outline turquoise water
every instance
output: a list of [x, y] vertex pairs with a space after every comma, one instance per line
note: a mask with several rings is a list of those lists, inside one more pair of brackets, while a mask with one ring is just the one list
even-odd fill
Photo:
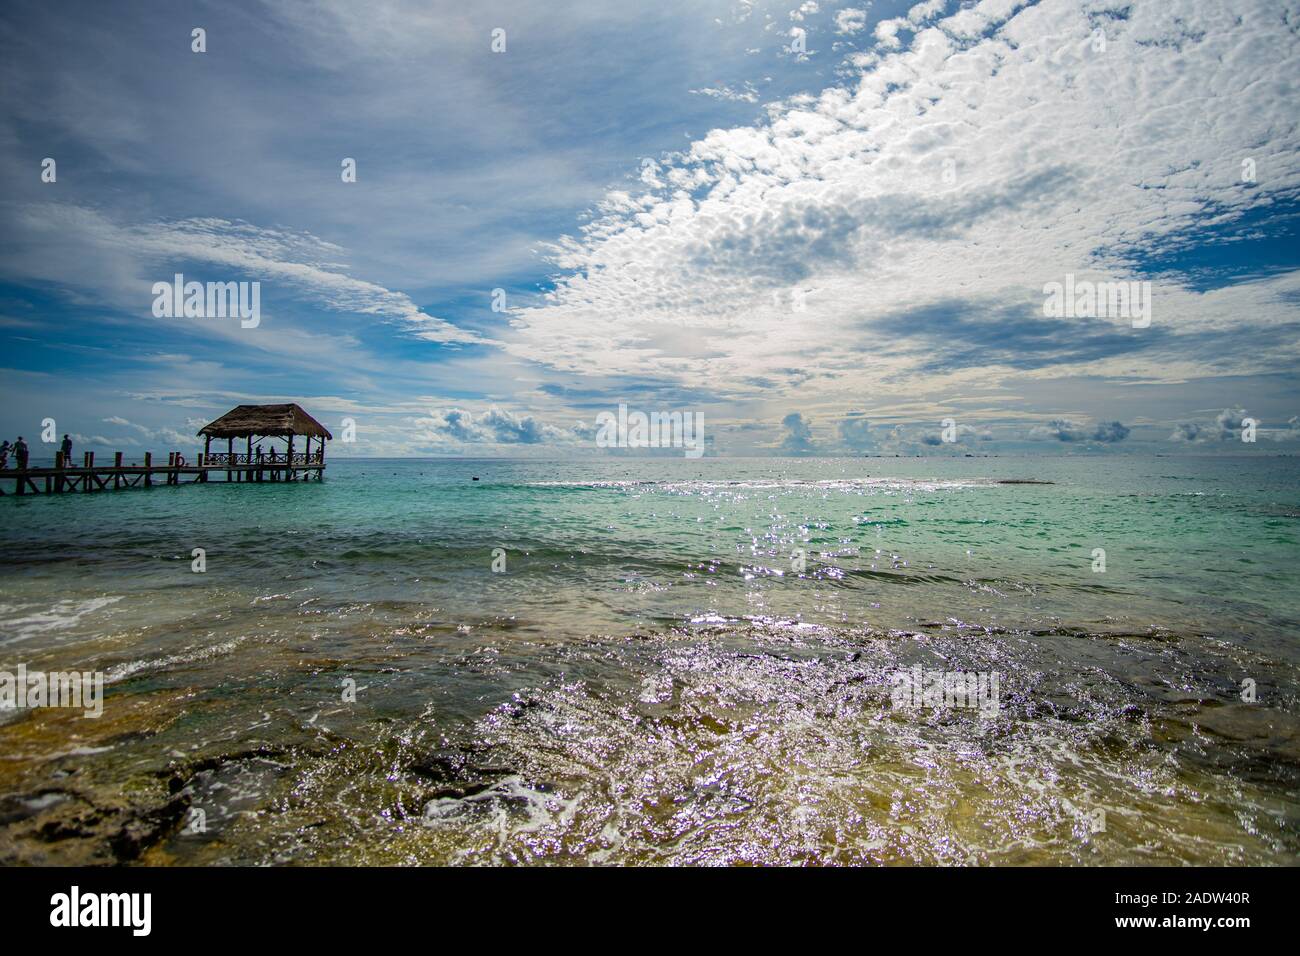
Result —
[[[1300, 685], [1300, 469], [1295, 458], [1077, 458], [521, 461], [332, 461], [324, 483], [200, 486], [0, 501], [7, 531], [0, 543], [0, 668], [102, 670], [108, 677], [105, 716], [96, 722], [49, 709], [0, 716], [0, 858], [16, 861], [271, 862], [1296, 863], [1299, 855], [1297, 689]], [[958, 707], [904, 711], [890, 705], [890, 675], [912, 666], [1000, 674], [1002, 708], [993, 719]], [[192, 549], [205, 550], [206, 571], [192, 571]], [[197, 809], [206, 829], [184, 832]]]

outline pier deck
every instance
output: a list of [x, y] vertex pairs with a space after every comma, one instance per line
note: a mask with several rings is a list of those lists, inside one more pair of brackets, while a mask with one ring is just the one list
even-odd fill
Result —
[[199, 455], [196, 463], [188, 464], [176, 452], [169, 455], [167, 464], [154, 464], [147, 453], [143, 465], [123, 464], [121, 453], [116, 454], [114, 464], [95, 466], [92, 453], [87, 453], [85, 463], [79, 467], [60, 466], [0, 470], [0, 496], [34, 494], [85, 493], [115, 489], [210, 482], [213, 473], [224, 477], [225, 482], [297, 481], [323, 478], [325, 464], [322, 456], [299, 454], [286, 461], [282, 455], [275, 461], [242, 455]]

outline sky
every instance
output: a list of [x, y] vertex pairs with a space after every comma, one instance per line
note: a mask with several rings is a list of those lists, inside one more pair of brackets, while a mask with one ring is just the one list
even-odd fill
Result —
[[[989, 0], [911, 4], [678, 0], [545, 3], [289, 0], [206, 3], [5, 0], [0, 20], [0, 436], [39, 445], [45, 419], [87, 451], [197, 450], [196, 428], [240, 403], [296, 401], [336, 433], [330, 455], [563, 457], [629, 453], [594, 441], [596, 416], [618, 409], [702, 414], [709, 455], [1293, 454], [1300, 449], [1300, 3], [1275, 0]], [[259, 319], [157, 315], [155, 283], [258, 282]], [[1125, 283], [1134, 309], [1104, 295], [1052, 310], [1052, 288]]]

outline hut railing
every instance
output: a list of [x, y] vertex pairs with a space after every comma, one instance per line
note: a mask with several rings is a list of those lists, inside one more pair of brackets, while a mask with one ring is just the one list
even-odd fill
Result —
[[311, 465], [323, 463], [323, 451], [316, 451], [309, 453], [294, 453], [291, 457], [281, 453], [273, 455], [269, 453], [258, 454], [214, 452], [208, 454], [202, 459], [206, 466], [216, 468], [246, 466], [258, 466]]

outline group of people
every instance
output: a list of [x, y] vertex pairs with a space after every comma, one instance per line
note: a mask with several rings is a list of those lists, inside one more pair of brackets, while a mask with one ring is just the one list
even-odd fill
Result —
[[17, 470], [25, 470], [28, 464], [29, 448], [23, 437], [19, 436], [12, 445], [7, 439], [0, 443], [0, 469], [7, 468], [9, 458], [11, 454], [15, 457]]
[[[14, 455], [17, 470], [24, 470], [28, 469], [29, 453], [29, 448], [23, 437], [19, 436], [12, 445], [7, 439], [0, 442], [0, 469], [8, 468], [9, 455]], [[65, 466], [70, 462], [73, 444], [69, 435], [65, 434], [61, 443], [62, 459]]]

